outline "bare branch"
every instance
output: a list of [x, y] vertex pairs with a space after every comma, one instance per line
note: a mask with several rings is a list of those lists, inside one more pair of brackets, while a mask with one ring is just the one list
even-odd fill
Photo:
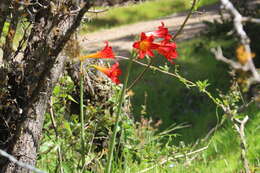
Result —
[[88, 10], [87, 13], [101, 13], [105, 12], [109, 10], [109, 8], [105, 9], [97, 10]]
[[[250, 55], [251, 55], [250, 40], [245, 31], [242, 24], [243, 20], [243, 17], [233, 5], [229, 0], [221, 0], [222, 6], [222, 8], [228, 11], [233, 17], [233, 22], [234, 28], [239, 37], [242, 44], [245, 48], [245, 51]], [[249, 58], [247, 63], [244, 65], [247, 66], [252, 73], [252, 77], [253, 75], [252, 81], [257, 82], [259, 82], [260, 81], [260, 77], [253, 62], [252, 58]]]
[[35, 172], [38, 173], [47, 173], [43, 171], [36, 168], [32, 166], [19, 161], [13, 156], [4, 151], [0, 149], [0, 155], [1, 155], [7, 158], [12, 162], [18, 165], [19, 166]]
[[242, 21], [245, 22], [259, 23], [260, 23], [260, 19], [256, 18], [248, 17], [242, 17]]
[[249, 163], [246, 156], [247, 148], [246, 140], [245, 137], [245, 133], [244, 131], [245, 125], [249, 119], [249, 118], [247, 115], [243, 120], [235, 119], [237, 118], [233, 119], [233, 122], [236, 130], [239, 135], [241, 144], [240, 143], [241, 151], [241, 157], [246, 173], [250, 173], [251, 172], [249, 167]]
[[215, 56], [216, 59], [220, 61], [224, 62], [229, 65], [233, 68], [236, 69], [240, 69], [244, 71], [245, 71], [249, 70], [248, 66], [241, 65], [241, 64], [235, 61], [229, 59], [224, 56], [222, 51], [221, 47], [218, 46], [217, 48], [212, 48], [211, 51]]
[[3, 50], [3, 58], [6, 62], [10, 60], [13, 52], [13, 43], [16, 32], [19, 19], [19, 13], [17, 11], [19, 7], [16, 3], [12, 11], [12, 16], [9, 28], [7, 33]]

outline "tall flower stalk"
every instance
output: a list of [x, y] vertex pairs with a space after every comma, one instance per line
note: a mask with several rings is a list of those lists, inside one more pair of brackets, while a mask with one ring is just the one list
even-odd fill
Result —
[[83, 97], [84, 89], [83, 91], [84, 84], [83, 86], [84, 82], [84, 78], [83, 67], [83, 62], [80, 62], [80, 114], [81, 130], [81, 151], [82, 149], [81, 153], [82, 159], [81, 158], [82, 162], [82, 169], [84, 169], [85, 159], [85, 141], [84, 124], [84, 112]]
[[116, 118], [114, 127], [109, 146], [108, 161], [105, 169], [105, 173], [111, 173], [112, 162], [113, 158], [114, 150], [116, 144], [115, 140], [116, 140], [117, 131], [119, 124], [122, 107], [123, 102], [123, 98], [124, 98], [128, 82], [129, 76], [133, 61], [133, 55], [132, 58], [128, 62], [126, 74], [125, 79], [123, 83], [123, 87], [120, 93], [118, 103], [116, 114]]

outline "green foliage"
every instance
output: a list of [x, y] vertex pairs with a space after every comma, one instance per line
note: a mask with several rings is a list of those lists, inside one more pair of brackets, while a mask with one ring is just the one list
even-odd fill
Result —
[[205, 81], [198, 81], [196, 82], [198, 89], [199, 87], [200, 92], [205, 92], [207, 87], [211, 84], [208, 83], [208, 80], [203, 80]]
[[[109, 28], [122, 25], [143, 21], [154, 19], [165, 16], [182, 11], [187, 10], [191, 7], [191, 0], [155, 0], [149, 1], [132, 5], [120, 7], [115, 7], [111, 9], [107, 12], [101, 14], [97, 16], [93, 16], [93, 19], [82, 27], [82, 32], [91, 32], [96, 31], [100, 29]], [[216, 0], [200, 0], [197, 7], [200, 7], [204, 5], [208, 5], [217, 2]]]
[[[116, 150], [113, 165], [114, 172], [138, 172], [150, 167], [150, 172], [237, 172], [242, 168], [242, 164], [238, 160], [240, 156], [240, 143], [230, 121], [225, 121], [210, 139], [209, 148], [197, 155], [190, 165], [185, 158], [173, 159], [172, 156], [188, 153], [197, 148], [208, 145], [208, 140], [202, 141], [206, 134], [220, 122], [222, 113], [207, 95], [202, 94], [208, 90], [217, 103], [228, 106], [233, 110], [237, 110], [239, 104], [243, 103], [240, 93], [236, 86], [230, 86], [227, 66], [215, 60], [213, 56], [208, 49], [220, 44], [225, 50], [231, 50], [234, 41], [221, 39], [212, 41], [204, 37], [184, 43], [178, 44], [178, 51], [180, 56], [176, 61], [177, 67], [173, 68], [163, 57], [156, 57], [154, 63], [165, 71], [176, 72], [185, 78], [178, 80], [151, 70], [145, 74], [144, 79], [133, 88], [135, 96], [131, 98], [133, 106], [133, 114], [138, 121], [134, 121], [132, 117], [126, 114], [123, 115], [118, 130]], [[79, 160], [81, 156], [79, 115], [70, 112], [70, 103], [78, 104], [80, 100], [72, 94], [76, 88], [72, 80], [65, 75], [53, 91], [52, 106], [57, 126], [59, 137], [55, 137], [55, 132], [49, 113], [47, 113], [44, 128], [44, 135], [39, 153], [38, 166], [46, 171], [53, 172], [61, 167], [66, 172], [80, 172]], [[115, 119], [113, 115], [117, 102], [120, 86], [113, 86], [114, 95], [107, 101], [111, 103], [112, 108], [101, 108], [97, 106], [85, 105], [87, 114], [86, 118], [86, 145], [87, 151], [85, 159], [88, 164], [86, 168], [89, 172], [103, 172], [108, 148], [108, 136], [111, 132]], [[259, 159], [260, 155], [258, 142], [260, 138], [259, 127], [260, 113], [253, 104], [247, 111], [236, 117], [249, 115], [251, 119], [247, 126], [248, 156], [252, 170], [259, 170]], [[184, 86], [185, 79], [192, 79], [195, 83], [197, 88]], [[134, 65], [134, 70], [131, 74], [133, 79], [143, 69], [139, 66]], [[62, 154], [62, 163], [60, 167], [57, 151], [59, 147]], [[200, 141], [196, 148], [192, 147], [196, 141]], [[124, 101], [129, 103], [129, 95]], [[170, 159], [163, 164], [158, 164], [165, 160]], [[182, 123], [186, 125], [175, 126]], [[160, 131], [156, 128], [160, 125]]]
[[[80, 167], [81, 153], [80, 136], [81, 130], [79, 118], [79, 114], [72, 114], [70, 103], [76, 103], [79, 109], [78, 100], [71, 95], [75, 91], [76, 87], [70, 77], [65, 76], [60, 79], [59, 84], [53, 89], [52, 105], [50, 111], [46, 115], [43, 131], [43, 135], [40, 146], [39, 152], [39, 156], [37, 164], [38, 167], [49, 172], [54, 172], [61, 169], [65, 172], [79, 172], [83, 169]], [[174, 124], [166, 130], [158, 133], [155, 122], [150, 119], [143, 118], [139, 123], [134, 121], [127, 114], [122, 113], [122, 120], [119, 125], [118, 130], [116, 149], [113, 168], [119, 172], [126, 170], [138, 170], [142, 167], [146, 167], [157, 161], [161, 157], [169, 156], [173, 152], [177, 152], [173, 146], [168, 144], [176, 135], [172, 132], [177, 129], [183, 128], [184, 126]], [[110, 135], [115, 119], [109, 110], [89, 105], [85, 105], [86, 112], [85, 117], [85, 138], [86, 156], [85, 154], [86, 169], [91, 172], [103, 172], [106, 161], [108, 146], [108, 135]], [[116, 108], [118, 95], [122, 87], [116, 86], [112, 86], [115, 94], [107, 101], [112, 103], [113, 110]], [[59, 149], [61, 154], [61, 162], [59, 159]], [[125, 104], [129, 101], [126, 97]], [[52, 119], [52, 114], [55, 118]], [[153, 151], [158, 150], [158, 152]]]

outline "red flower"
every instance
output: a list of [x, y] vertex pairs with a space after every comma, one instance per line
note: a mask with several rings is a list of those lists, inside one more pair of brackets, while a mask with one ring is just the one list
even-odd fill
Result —
[[146, 36], [144, 32], [142, 32], [141, 35], [141, 40], [134, 43], [133, 46], [134, 48], [138, 49], [139, 58], [143, 59], [146, 56], [144, 55], [154, 56], [154, 52], [153, 54], [152, 49], [154, 49], [158, 48], [158, 44], [153, 43], [154, 37], [155, 36]]
[[95, 65], [92, 65], [92, 67], [93, 67], [100, 71], [109, 77], [114, 83], [119, 84], [120, 82], [120, 80], [118, 78], [122, 73], [121, 69], [119, 67], [119, 63], [117, 62], [114, 64], [113, 64], [111, 68], [103, 67]]
[[107, 41], [104, 43], [106, 44], [104, 48], [102, 50], [95, 53], [90, 54], [82, 56], [79, 57], [79, 60], [82, 61], [88, 58], [109, 58], [113, 59], [115, 56], [111, 46], [109, 46]]
[[169, 62], [174, 63], [173, 60], [174, 58], [175, 60], [178, 55], [176, 49], [176, 44], [172, 42], [173, 43], [168, 42], [170, 43], [164, 43], [160, 44], [160, 45], [157, 49], [158, 53], [164, 56], [166, 57], [164, 58], [167, 58]]
[[[139, 50], [139, 56], [140, 58], [144, 58], [145, 55], [154, 56], [153, 50], [157, 51], [157, 52], [165, 57], [169, 62], [174, 63], [173, 60], [174, 59], [178, 56], [176, 49], [176, 43], [172, 42], [171, 43], [172, 35], [169, 33], [168, 28], [166, 28], [163, 22], [161, 22], [161, 26], [159, 26], [157, 30], [153, 32], [146, 33], [146, 34], [142, 32], [141, 35], [141, 40], [134, 43], [133, 46], [135, 48]], [[164, 40], [158, 40], [158, 42], [154, 42], [154, 40], [155, 38], [159, 38]]]
[[173, 36], [169, 33], [168, 28], [164, 27], [164, 23], [162, 22], [161, 21], [161, 26], [158, 27], [158, 30], [151, 32], [145, 33], [149, 36], [150, 36], [152, 35], [157, 38], [162, 38], [165, 39], [161, 42], [165, 43], [170, 41], [172, 37]]

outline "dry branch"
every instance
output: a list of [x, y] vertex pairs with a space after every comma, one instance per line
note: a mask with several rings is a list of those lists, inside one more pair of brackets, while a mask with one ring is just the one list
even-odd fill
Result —
[[163, 160], [161, 161], [157, 164], [154, 164], [156, 165], [150, 167], [138, 172], [139, 173], [143, 173], [148, 171], [156, 167], [164, 164], [168, 162], [169, 161], [170, 161], [180, 158], [189, 156], [195, 154], [199, 153], [207, 149], [208, 147], [209, 146], [204, 146], [206, 147], [203, 147], [197, 150], [184, 154], [180, 154], [173, 157], [169, 157], [165, 159], [161, 159]]
[[[245, 31], [243, 25], [243, 21], [247, 20], [250, 21], [250, 19], [254, 21], [259, 21], [258, 19], [246, 18], [242, 16], [229, 0], [221, 0], [222, 8], [229, 12], [233, 18], [233, 25], [236, 32], [240, 39], [241, 43], [245, 48], [245, 51], [249, 54], [247, 55], [251, 55], [250, 40]], [[242, 65], [238, 65], [238, 63], [232, 60], [230, 60], [224, 57], [220, 48], [216, 49], [218, 50], [214, 49], [212, 51], [217, 59], [222, 61], [228, 64], [233, 68], [236, 69], [240, 69], [246, 71], [248, 70], [252, 72], [252, 76], [250, 80], [250, 82], [260, 82], [260, 77], [253, 62], [252, 58], [248, 58], [248, 62], [246, 64]]]
[[5, 157], [11, 161], [12, 162], [26, 169], [33, 171], [37, 173], [45, 173], [45, 172], [34, 167], [30, 165], [23, 163], [24, 162], [19, 162], [15, 157], [0, 149], [0, 155], [4, 156]]
[[233, 119], [233, 122], [236, 130], [239, 135], [240, 139], [241, 154], [241, 158], [243, 163], [243, 165], [245, 169], [246, 173], [250, 173], [251, 172], [249, 167], [249, 163], [247, 159], [246, 152], [247, 154], [247, 148], [245, 133], [244, 128], [245, 130], [245, 125], [249, 119], [249, 118], [247, 115], [242, 121], [238, 119]]

